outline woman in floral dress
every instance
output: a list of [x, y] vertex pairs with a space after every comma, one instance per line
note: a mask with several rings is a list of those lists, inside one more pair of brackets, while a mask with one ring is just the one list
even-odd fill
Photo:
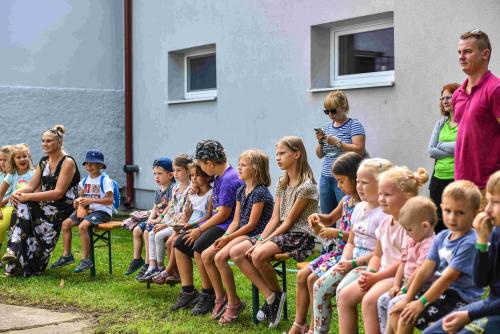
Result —
[[77, 195], [77, 186], [80, 176], [77, 166], [73, 158], [63, 151], [64, 126], [58, 125], [42, 133], [42, 148], [46, 155], [41, 159], [29, 184], [12, 195], [12, 200], [17, 207], [18, 220], [13, 228], [6, 253], [1, 260], [8, 263], [5, 270], [7, 275], [22, 275], [26, 276], [39, 275], [46, 267], [59, 236], [62, 222], [74, 211], [73, 202]]

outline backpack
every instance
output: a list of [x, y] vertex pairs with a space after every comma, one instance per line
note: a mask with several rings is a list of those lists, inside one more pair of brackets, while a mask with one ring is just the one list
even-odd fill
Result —
[[[119, 206], [120, 208], [120, 193], [119, 184], [114, 180], [110, 178], [110, 179], [112, 183], [113, 193], [113, 200], [112, 209], [113, 213], [117, 213]], [[108, 175], [103, 173], [100, 178], [100, 186], [101, 196], [105, 196], [103, 188], [104, 178], [106, 177], [110, 177]], [[83, 185], [85, 186], [88, 176], [86, 176], [83, 180]]]

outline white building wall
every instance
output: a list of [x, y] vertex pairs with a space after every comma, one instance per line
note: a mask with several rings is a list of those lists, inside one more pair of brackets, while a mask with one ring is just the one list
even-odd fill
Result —
[[[316, 143], [313, 128], [327, 123], [322, 104], [327, 92], [313, 93], [307, 91], [311, 84], [311, 26], [368, 15], [394, 11], [396, 66], [396, 82], [394, 87], [347, 90], [351, 106], [351, 115], [363, 123], [367, 132], [367, 148], [371, 155], [385, 157], [399, 164], [405, 164], [412, 168], [423, 166], [431, 173], [433, 161], [427, 157], [427, 145], [434, 123], [439, 117], [438, 97], [443, 83], [464, 80], [457, 63], [456, 48], [460, 32], [479, 27], [490, 33], [493, 45], [492, 70], [500, 73], [494, 45], [500, 46], [498, 27], [499, 1], [481, 1], [483, 8], [477, 8], [477, 1], [417, 1], [307, 1], [291, 0], [269, 1], [260, 0], [252, 1], [159, 0], [134, 2], [134, 161], [142, 167], [136, 178], [137, 206], [150, 207], [152, 202], [151, 190], [155, 188], [150, 167], [153, 160], [160, 155], [174, 156], [180, 153], [193, 153], [197, 141], [206, 138], [218, 139], [225, 147], [231, 163], [236, 164], [239, 153], [248, 148], [257, 147], [263, 149], [273, 158], [275, 142], [284, 135], [298, 135], [304, 139], [312, 166], [318, 179], [322, 163], [313, 155]], [[217, 61], [217, 101], [168, 105], [168, 51], [216, 43]], [[274, 182], [281, 173], [272, 159], [271, 171]]]

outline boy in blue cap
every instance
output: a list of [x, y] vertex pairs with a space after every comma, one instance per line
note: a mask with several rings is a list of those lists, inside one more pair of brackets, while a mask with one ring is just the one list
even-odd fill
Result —
[[79, 182], [79, 198], [74, 200], [74, 208], [84, 207], [87, 211], [83, 218], [78, 218], [76, 209], [71, 216], [64, 221], [62, 225], [63, 239], [63, 255], [50, 267], [53, 269], [59, 268], [74, 262], [74, 258], [71, 252], [71, 242], [72, 240], [71, 227], [78, 225], [82, 248], [82, 259], [73, 272], [82, 272], [94, 266], [89, 256], [90, 241], [88, 231], [89, 227], [110, 221], [112, 213], [113, 197], [113, 184], [111, 179], [104, 174], [101, 174], [101, 169], [105, 169], [104, 156], [102, 152], [98, 150], [91, 150], [86, 153], [86, 157], [83, 165], [89, 174]]
[[[148, 220], [140, 223], [133, 229], [133, 257], [124, 275], [129, 275], [141, 268], [135, 279], [140, 279], [148, 269], [149, 253], [149, 233], [153, 228], [155, 224], [160, 223], [166, 210], [172, 195], [172, 189], [175, 183], [173, 176], [173, 171], [172, 160], [167, 157], [160, 157], [153, 162], [153, 173], [156, 183], [159, 187], [155, 192], [155, 199], [153, 207], [150, 211]], [[142, 248], [145, 242], [146, 262], [141, 256]]]

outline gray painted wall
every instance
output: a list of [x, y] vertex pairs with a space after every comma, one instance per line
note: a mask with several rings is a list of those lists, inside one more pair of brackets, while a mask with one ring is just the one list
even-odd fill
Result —
[[54, 0], [47, 2], [32, 0], [5, 0], [0, 2], [0, 52], [2, 63], [0, 70], [0, 145], [22, 142], [28, 143], [32, 149], [35, 162], [41, 157], [40, 132], [56, 124], [64, 124], [67, 131], [65, 150], [74, 156], [80, 164], [89, 148], [99, 148], [104, 152], [109, 174], [117, 179], [121, 185], [125, 185], [124, 175], [121, 169], [124, 163], [124, 106], [123, 77], [123, 1], [117, 0], [98, 1]]
[[[456, 51], [459, 33], [478, 27], [490, 33], [493, 45], [492, 70], [500, 75], [497, 49], [500, 45], [497, 19], [500, 13], [500, 2], [495, 0], [481, 1], [481, 9], [475, 2], [449, 0], [436, 2], [428, 0], [415, 2], [401, 1], [337, 0], [221, 1], [188, 0], [162, 1], [135, 1], [134, 10], [134, 156], [142, 171], [136, 176], [137, 206], [150, 207], [153, 199], [150, 190], [155, 188], [150, 169], [151, 162], [159, 155], [173, 156], [184, 152], [193, 153], [197, 140], [211, 137], [220, 140], [226, 148], [231, 164], [236, 164], [239, 153], [251, 147], [261, 147], [273, 158], [275, 142], [284, 135], [298, 135], [304, 138], [312, 167], [319, 178], [321, 162], [314, 156], [315, 140], [313, 128], [328, 122], [322, 111], [322, 102], [327, 93], [311, 93], [307, 91], [311, 84], [311, 26], [330, 22], [393, 11], [395, 24], [396, 82], [394, 87], [347, 90], [351, 105], [351, 114], [365, 125], [367, 132], [367, 148], [371, 155], [385, 157], [398, 164], [405, 164], [412, 168], [423, 166], [431, 173], [433, 161], [427, 157], [427, 145], [433, 125], [439, 117], [438, 99], [441, 86], [445, 83], [465, 79], [458, 66]], [[166, 104], [168, 88], [168, 52], [215, 42], [217, 51], [217, 101], [170, 105]], [[276, 181], [281, 172], [272, 162], [272, 177]]]

